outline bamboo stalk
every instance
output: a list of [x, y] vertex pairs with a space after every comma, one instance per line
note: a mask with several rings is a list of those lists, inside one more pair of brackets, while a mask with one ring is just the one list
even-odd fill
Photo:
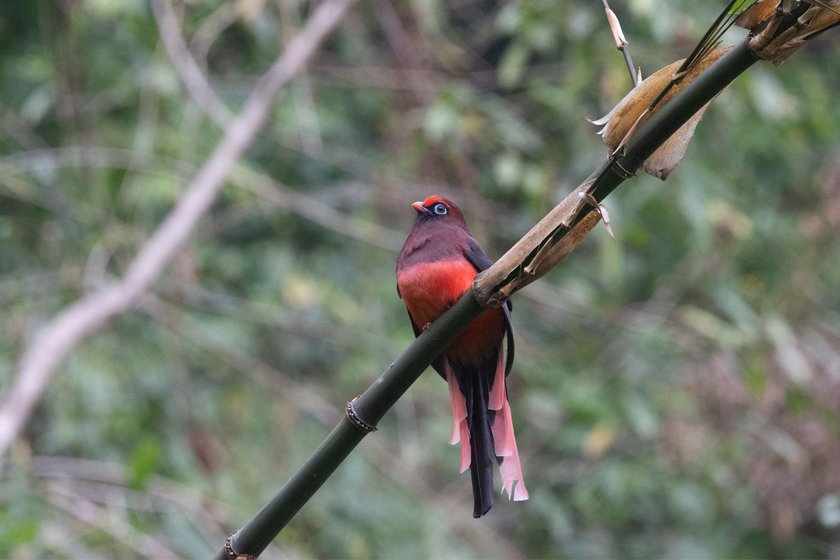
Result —
[[377, 423], [423, 372], [428, 366], [483, 310], [473, 296], [472, 291], [468, 292], [425, 331], [358, 397], [348, 404], [347, 413], [310, 457], [254, 518], [228, 539], [224, 549], [217, 554], [217, 560], [228, 560], [259, 555], [366, 435], [375, 429]]

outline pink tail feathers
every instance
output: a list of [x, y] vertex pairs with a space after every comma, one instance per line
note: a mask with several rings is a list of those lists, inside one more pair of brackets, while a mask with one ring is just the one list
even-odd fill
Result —
[[447, 380], [449, 390], [453, 419], [453, 423], [450, 440], [450, 444], [454, 445], [460, 441], [461, 462], [460, 467], [460, 472], [462, 473], [469, 468], [471, 461], [471, 454], [469, 430], [467, 419], [466, 403], [464, 395], [461, 392], [453, 371], [447, 359], [444, 360]]
[[[502, 354], [500, 351], [493, 383], [488, 400], [488, 408], [496, 412], [491, 428], [493, 434], [495, 455], [502, 458], [500, 469], [503, 484], [502, 488], [511, 500], [518, 501], [528, 500], [529, 496], [525, 486], [515, 437], [510, 408], [505, 389], [505, 367]], [[471, 459], [471, 449], [465, 397], [461, 392], [453, 371], [448, 360], [444, 360], [453, 416], [450, 444], [460, 443], [460, 472], [462, 473], [470, 467]]]
[[509, 403], [505, 400], [503, 407], [496, 415], [492, 428], [494, 438], [496, 455], [502, 458], [500, 469], [503, 485], [503, 491], [507, 492], [509, 499], [516, 501], [528, 500], [529, 496], [524, 482], [519, 455], [514, 433]]
[[506, 395], [505, 372], [505, 366], [503, 358], [503, 352], [498, 352], [496, 368], [492, 387], [490, 391], [488, 402], [488, 409], [497, 411], [502, 409], [507, 400]]
[[509, 499], [516, 501], [523, 501], [529, 498], [528, 492], [525, 486], [514, 431], [509, 403], [506, 396], [505, 375], [505, 366], [502, 353], [499, 351], [496, 370], [488, 404], [489, 408], [497, 412], [491, 428], [493, 433], [495, 453], [497, 457], [502, 457], [500, 469], [503, 485], [503, 491], [507, 492]]

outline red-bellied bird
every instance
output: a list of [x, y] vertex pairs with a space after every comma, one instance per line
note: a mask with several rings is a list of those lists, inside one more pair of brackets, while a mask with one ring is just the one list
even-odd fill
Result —
[[[524, 484], [506, 389], [506, 377], [510, 372], [514, 356], [514, 343], [510, 318], [511, 305], [508, 301], [503, 307], [484, 310], [431, 365], [448, 382], [453, 418], [450, 444], [460, 443], [460, 472], [470, 469], [474, 496], [474, 518], [488, 513], [494, 502], [493, 463], [499, 462], [503, 490], [514, 500], [528, 500], [528, 493]], [[430, 196], [411, 205], [418, 214], [397, 260], [396, 272], [398, 293], [405, 303], [416, 337], [470, 288], [477, 273], [489, 267], [493, 263], [470, 233], [461, 210], [450, 201], [438, 196]]]

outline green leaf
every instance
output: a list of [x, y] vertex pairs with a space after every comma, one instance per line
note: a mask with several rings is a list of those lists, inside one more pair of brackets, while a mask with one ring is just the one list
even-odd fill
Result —
[[157, 437], [149, 436], [140, 441], [135, 448], [128, 465], [130, 470], [129, 481], [130, 486], [136, 489], [140, 489], [144, 488], [149, 477], [157, 472], [162, 454], [162, 449], [160, 441]]
[[[757, 1], [755, 0], [733, 0], [727, 13], [734, 14], [740, 14]], [[771, 0], [764, 0], [769, 1]]]

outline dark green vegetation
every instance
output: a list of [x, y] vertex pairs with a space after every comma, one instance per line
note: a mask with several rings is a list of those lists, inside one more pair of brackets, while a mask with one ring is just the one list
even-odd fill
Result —
[[[334, 426], [346, 401], [362, 390], [414, 338], [392, 277], [395, 255], [413, 217], [408, 203], [436, 191], [460, 201], [474, 232], [491, 255], [498, 255], [603, 160], [606, 152], [584, 117], [601, 117], [630, 86], [623, 60], [614, 49], [598, 2], [525, 2], [498, 7], [492, 2], [380, 3], [358, 5], [304, 77], [293, 82], [215, 207], [142, 304], [85, 341], [62, 366], [0, 478], [0, 541], [11, 556], [211, 556], [227, 534], [253, 515]], [[646, 176], [628, 182], [606, 200], [618, 243], [599, 227], [567, 261], [513, 299], [519, 348], [510, 393], [531, 501], [513, 504], [501, 498], [487, 519], [472, 520], [469, 480], [457, 474], [457, 448], [446, 445], [450, 422], [446, 385], [434, 374], [425, 374], [265, 553], [325, 557], [443, 557], [466, 556], [601, 557], [837, 556], [840, 539], [840, 385], [840, 111], [834, 106], [840, 86], [836, 32], [830, 32], [777, 70], [761, 63], [746, 73], [709, 109], [683, 162], [665, 184]], [[11, 5], [0, 22], [0, 379], [5, 386], [32, 334], [60, 309], [123, 271], [222, 133], [190, 98], [164, 50], [150, 8], [138, 1]], [[308, 12], [303, 2], [191, 3], [180, 19], [187, 40], [219, 96], [235, 110]], [[717, 3], [635, 1], [615, 5], [644, 74], [686, 55], [720, 7]]]

